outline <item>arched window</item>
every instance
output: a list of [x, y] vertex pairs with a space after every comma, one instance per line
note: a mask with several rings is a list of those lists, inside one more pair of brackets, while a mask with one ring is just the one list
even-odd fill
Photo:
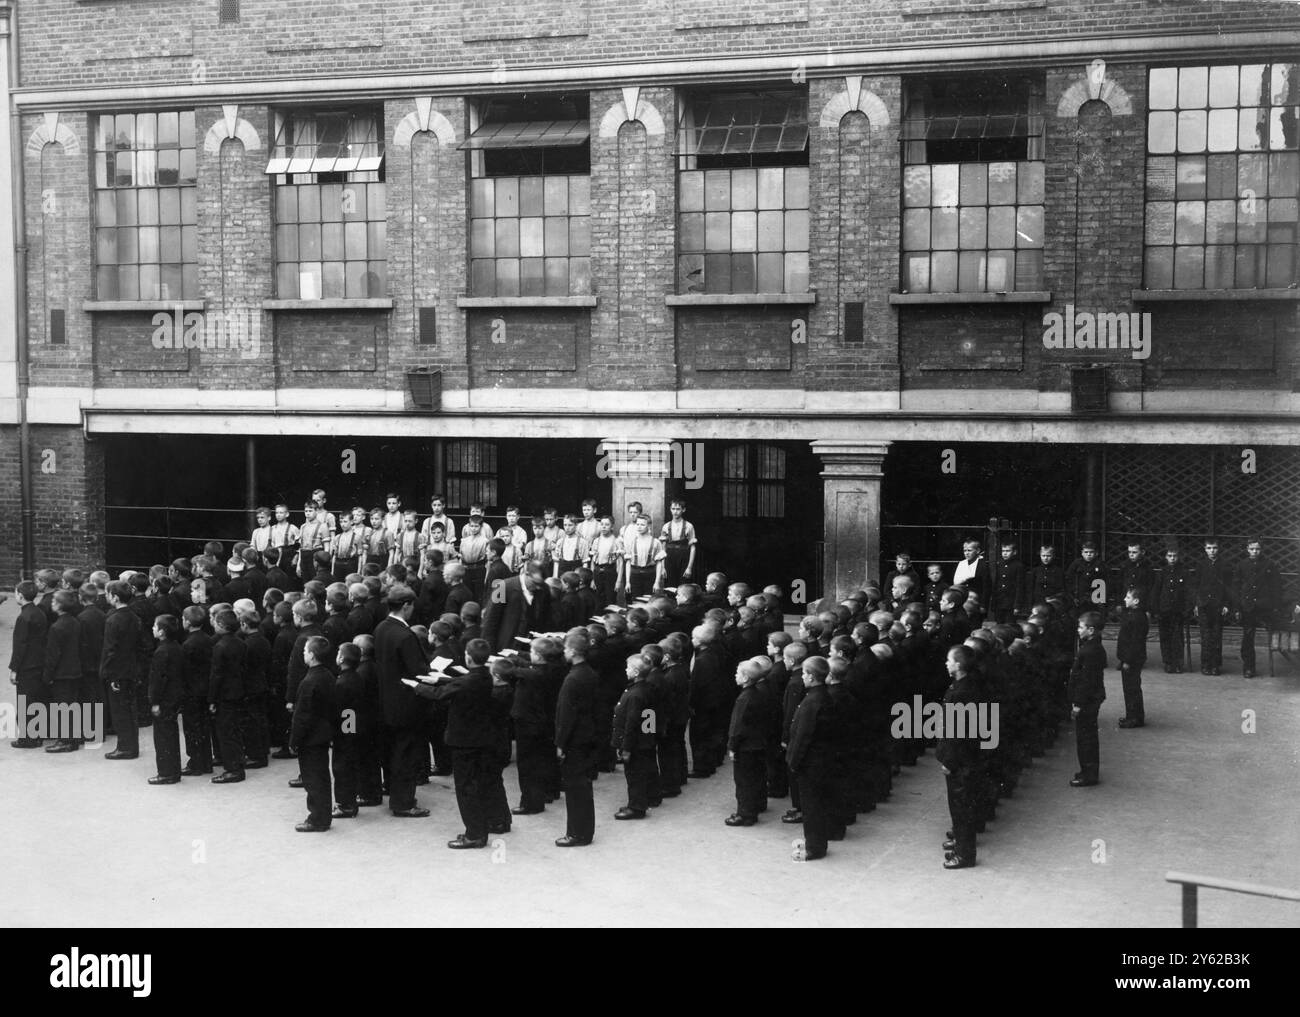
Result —
[[447, 441], [445, 448], [445, 469], [447, 509], [452, 512], [465, 512], [474, 504], [482, 504], [486, 510], [497, 505], [497, 477], [498, 465], [497, 444], [491, 441], [466, 439]]
[[730, 446], [724, 449], [721, 489], [722, 499], [722, 514], [724, 518], [761, 518], [782, 519], [785, 515], [786, 451], [778, 446], [752, 442]]

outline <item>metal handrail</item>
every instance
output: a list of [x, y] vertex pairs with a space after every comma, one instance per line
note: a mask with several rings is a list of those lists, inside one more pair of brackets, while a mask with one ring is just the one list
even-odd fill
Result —
[[1300, 891], [1214, 877], [1201, 876], [1169, 870], [1165, 877], [1167, 882], [1178, 883], [1182, 885], [1182, 928], [1197, 928], [1197, 902], [1198, 888], [1202, 887], [1271, 898], [1300, 902]]

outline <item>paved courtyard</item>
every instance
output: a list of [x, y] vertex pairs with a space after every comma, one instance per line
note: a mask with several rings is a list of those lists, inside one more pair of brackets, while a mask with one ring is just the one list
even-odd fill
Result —
[[[139, 761], [105, 762], [104, 747], [60, 756], [0, 746], [0, 790], [7, 818], [0, 830], [0, 924], [7, 926], [330, 926], [623, 926], [1178, 926], [1180, 891], [1162, 878], [1168, 869], [1300, 888], [1300, 792], [1300, 673], [1282, 663], [1277, 677], [1243, 681], [1234, 645], [1224, 659], [1235, 673], [1216, 678], [1147, 672], [1147, 729], [1117, 731], [1122, 702], [1117, 672], [1109, 671], [1101, 731], [1102, 785], [1086, 790], [1066, 786], [1076, 766], [1070, 730], [1030, 769], [980, 841], [979, 865], [970, 871], [943, 871], [940, 842], [948, 821], [943, 780], [932, 753], [896, 780], [892, 800], [858, 822], [824, 861], [793, 862], [791, 847], [800, 830], [776, 821], [788, 802], [778, 800], [756, 828], [731, 829], [721, 822], [735, 807], [729, 767], [689, 788], [640, 823], [613, 822], [626, 790], [621, 775], [603, 775], [596, 785], [597, 841], [586, 849], [559, 850], [552, 843], [564, 828], [562, 803], [537, 816], [515, 817], [514, 830], [483, 851], [451, 852], [443, 843], [461, 831], [450, 781], [436, 778], [418, 794], [432, 816], [402, 821], [374, 808], [318, 837], [296, 834], [292, 825], [305, 817], [304, 793], [286, 786], [297, 765], [275, 761], [240, 785], [214, 786], [204, 777], [157, 789], [144, 783], [154, 772], [150, 731], [143, 731]], [[1300, 912], [1294, 904], [1208, 891], [1201, 894], [1202, 926], [1296, 926]], [[12, 601], [0, 607], [0, 651], [7, 662], [15, 612]], [[1242, 733], [1243, 711], [1254, 711], [1256, 733]], [[514, 767], [506, 771], [507, 790], [518, 794]], [[13, 687], [5, 683], [2, 701], [14, 702]]]

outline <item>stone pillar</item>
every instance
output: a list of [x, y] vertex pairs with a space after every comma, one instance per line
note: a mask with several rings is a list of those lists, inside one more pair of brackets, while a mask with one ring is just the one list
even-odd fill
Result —
[[665, 520], [666, 479], [671, 476], [682, 445], [668, 439], [652, 438], [609, 438], [600, 442], [596, 476], [611, 479], [611, 513], [617, 533], [626, 522], [626, 508], [629, 503], [637, 501], [651, 518], [651, 532], [657, 536]]
[[884, 461], [890, 443], [846, 440], [816, 440], [810, 444], [823, 463], [824, 493], [824, 563], [822, 595], [841, 600], [855, 590], [863, 587], [868, 579], [880, 580], [881, 576], [874, 574], [879, 567], [881, 494]]

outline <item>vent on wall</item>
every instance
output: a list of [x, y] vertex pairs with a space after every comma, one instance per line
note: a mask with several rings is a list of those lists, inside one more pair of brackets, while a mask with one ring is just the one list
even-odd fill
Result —
[[436, 344], [436, 308], [432, 306], [426, 306], [418, 308], [418, 344]]
[[865, 341], [864, 334], [864, 302], [851, 302], [843, 304], [843, 345], [863, 345]]
[[219, 23], [224, 24], [237, 23], [239, 20], [239, 0], [219, 0]]
[[1073, 412], [1084, 414], [1097, 414], [1106, 412], [1108, 408], [1108, 388], [1107, 369], [1103, 366], [1088, 367], [1071, 369], [1071, 407]]
[[49, 313], [49, 343], [54, 344], [66, 344], [65, 311], [61, 309], [51, 309]]

